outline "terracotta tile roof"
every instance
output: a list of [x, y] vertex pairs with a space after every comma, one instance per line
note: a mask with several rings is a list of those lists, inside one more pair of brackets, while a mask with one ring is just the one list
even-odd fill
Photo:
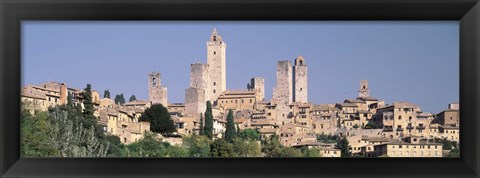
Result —
[[21, 96], [29, 98], [40, 99], [46, 100], [46, 94], [42, 92], [38, 91], [34, 89], [30, 86], [26, 86], [21, 89]]

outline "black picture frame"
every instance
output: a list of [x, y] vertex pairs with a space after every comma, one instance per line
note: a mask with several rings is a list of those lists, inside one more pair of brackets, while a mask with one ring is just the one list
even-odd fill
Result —
[[[0, 165], [0, 177], [388, 177], [479, 177], [479, 151], [479, 112], [480, 26], [480, 5], [478, 0], [297, 0], [179, 0], [162, 0], [158, 1], [146, 0], [120, 0], [116, 1], [100, 0], [0, 0], [1, 31], [0, 36], [1, 47], [0, 74]], [[27, 158], [20, 158], [19, 139], [20, 129], [19, 122], [21, 67], [21, 56], [20, 25], [22, 20], [275, 20], [392, 20], [458, 20], [460, 31], [460, 123], [461, 157], [452, 159], [426, 158], [412, 159], [406, 158], [370, 159], [325, 158], [321, 159], [293, 158], [244, 158], [222, 159], [165, 158], [159, 159], [125, 158], [43, 158], [39, 159]]]

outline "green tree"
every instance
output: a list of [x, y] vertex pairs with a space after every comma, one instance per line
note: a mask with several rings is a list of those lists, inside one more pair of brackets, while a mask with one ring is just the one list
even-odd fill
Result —
[[71, 108], [73, 108], [74, 105], [71, 93], [68, 93], [67, 98], [67, 106]]
[[200, 113], [200, 117], [199, 128], [199, 135], [204, 135], [205, 134], [204, 131], [204, 120], [203, 122], [204, 118], [203, 120], [203, 115], [204, 114]]
[[444, 157], [455, 158], [459, 158], [460, 156], [460, 152], [459, 148], [455, 148], [451, 150], [450, 151], [448, 154], [444, 155]]
[[266, 157], [281, 157], [282, 155], [283, 147], [280, 142], [278, 136], [279, 135], [271, 135], [269, 139], [265, 140], [263, 144], [262, 145], [262, 152], [264, 152]]
[[192, 136], [190, 137], [184, 137], [183, 140], [182, 147], [186, 149], [187, 149], [188, 153], [190, 157], [210, 157], [210, 148], [211, 140], [208, 138], [204, 136]]
[[153, 133], [146, 133], [145, 135], [144, 133], [144, 138], [138, 141], [131, 144], [127, 145], [126, 150], [128, 158], [129, 157], [166, 157], [168, 153], [168, 147], [171, 145], [163, 143], [157, 139]]
[[129, 98], [129, 102], [135, 101], [136, 100], [136, 96], [134, 95], [133, 95]]
[[236, 156], [241, 157], [260, 157], [261, 155], [261, 146], [259, 141], [251, 140], [244, 140], [238, 137], [235, 137], [232, 142]]
[[219, 139], [214, 140], [212, 144], [211, 145], [211, 149], [210, 154], [211, 152], [211, 157], [233, 157], [235, 156], [235, 152], [232, 144], [228, 142], [224, 139], [223, 138], [219, 138]]
[[177, 146], [169, 146], [167, 150], [167, 157], [189, 157], [189, 153], [187, 149], [183, 147]]
[[[51, 138], [49, 137], [51, 130], [51, 125], [48, 117], [48, 113], [44, 112], [40, 112], [34, 115], [33, 115], [27, 110], [22, 109], [20, 119], [21, 117], [20, 130], [20, 147], [21, 151], [20, 153], [21, 157], [55, 157], [59, 156], [59, 155], [56, 149], [52, 144]], [[24, 105], [22, 102], [22, 108]]]
[[445, 138], [442, 140], [443, 146], [442, 145], [443, 149], [444, 150], [451, 150], [453, 147], [452, 142], [448, 140]]
[[341, 157], [351, 157], [352, 155], [351, 151], [351, 147], [349, 145], [348, 141], [346, 137], [339, 137], [336, 147], [336, 148], [341, 150]]
[[60, 157], [105, 157], [109, 149], [109, 145], [107, 142], [106, 144], [99, 140], [97, 135], [95, 134], [95, 130], [93, 125], [88, 128], [84, 127], [82, 121], [82, 115], [73, 110], [66, 109], [60, 106], [58, 106], [49, 110], [49, 118], [51, 125], [51, 130], [48, 135], [52, 142], [52, 144], [58, 152]]
[[114, 97], [116, 98], [114, 99], [116, 104], [123, 105], [125, 103], [125, 99], [123, 93], [122, 94], [118, 94]]
[[103, 97], [106, 98], [110, 99], [110, 91], [108, 90], [104, 90], [104, 94]]
[[87, 85], [83, 92], [82, 91], [83, 101], [83, 105], [84, 107], [83, 112], [83, 116], [84, 122], [82, 123], [85, 128], [88, 128], [94, 126], [96, 123], [96, 119], [94, 115], [94, 105], [92, 101], [91, 92], [91, 84], [87, 84]]
[[303, 157], [303, 155], [301, 151], [297, 149], [290, 147], [282, 149], [280, 156], [281, 157]]
[[122, 144], [119, 137], [114, 135], [106, 135], [104, 141], [110, 145], [109, 149], [107, 153], [107, 157], [124, 157], [126, 156], [124, 151], [125, 147], [126, 146]]
[[300, 151], [301, 151], [304, 157], [319, 157], [321, 156], [320, 151], [320, 149], [316, 148], [309, 148], [304, 146], [302, 147], [301, 147]]
[[253, 140], [255, 141], [260, 140], [260, 133], [256, 130], [248, 128], [243, 130], [240, 133], [240, 137], [244, 139], [245, 140]]
[[226, 129], [225, 134], [225, 140], [231, 143], [233, 140], [236, 134], [234, 122], [233, 111], [231, 110], [229, 110], [227, 117]]
[[205, 125], [203, 130], [205, 134], [208, 138], [213, 139], [213, 121], [212, 106], [210, 101], [207, 101], [206, 103], [205, 120]]
[[151, 131], [159, 133], [163, 135], [170, 135], [174, 132], [176, 132], [176, 128], [172, 119], [167, 109], [161, 104], [153, 104], [149, 109], [148, 107], [140, 117], [140, 121], [146, 121], [150, 123], [150, 127]]

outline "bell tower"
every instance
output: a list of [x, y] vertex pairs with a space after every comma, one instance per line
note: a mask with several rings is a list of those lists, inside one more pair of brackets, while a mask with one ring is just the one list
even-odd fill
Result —
[[207, 54], [208, 74], [209, 82], [208, 80], [207, 88], [209, 95], [207, 99], [211, 101], [212, 103], [218, 98], [220, 94], [226, 90], [226, 44], [223, 40], [221, 36], [217, 32], [214, 28], [210, 38], [207, 42]]

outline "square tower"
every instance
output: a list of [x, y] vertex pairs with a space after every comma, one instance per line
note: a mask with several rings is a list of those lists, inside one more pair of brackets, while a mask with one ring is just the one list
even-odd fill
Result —
[[151, 72], [153, 73], [148, 74], [148, 78], [149, 98], [149, 102], [152, 104], [161, 104], [166, 107], [168, 106], [167, 97], [167, 88], [162, 86], [161, 83], [161, 77], [160, 73], [155, 72]]
[[358, 97], [361, 98], [366, 98], [370, 96], [369, 93], [368, 84], [368, 80], [361, 80], [360, 83], [360, 88]]
[[250, 90], [255, 90], [256, 92], [256, 100], [259, 101], [263, 101], [265, 97], [265, 93], [264, 89], [265, 83], [265, 79], [261, 77], [255, 77], [251, 79], [251, 83], [247, 85], [247, 88]]
[[209, 80], [207, 90], [211, 90], [205, 93], [210, 93], [210, 97], [206, 99], [214, 102], [219, 96], [221, 94], [226, 90], [226, 44], [223, 40], [221, 36], [217, 32], [215, 28], [212, 33], [209, 41], [207, 41], [207, 54], [208, 76]]
[[293, 101], [296, 102], [307, 103], [308, 101], [308, 74], [307, 67], [305, 61], [305, 60], [302, 56], [298, 56], [295, 60], [295, 65], [293, 69], [294, 74], [293, 75], [293, 86], [294, 84], [293, 90], [294, 88], [293, 95]]
[[289, 106], [292, 102], [293, 95], [292, 94], [293, 89], [292, 78], [292, 65], [290, 61], [278, 61], [277, 66], [277, 78], [276, 85], [273, 92], [272, 103], [277, 105], [276, 108], [276, 114], [277, 122], [282, 124], [293, 123], [293, 119], [291, 117], [290, 110], [290, 106]]
[[292, 81], [292, 65], [290, 61], [285, 60], [283, 61], [278, 61], [277, 66], [276, 74], [277, 82], [276, 80], [276, 85], [274, 88], [273, 94], [273, 98], [272, 99], [277, 103], [284, 103], [288, 104], [292, 103], [293, 99], [292, 90], [293, 86]]

